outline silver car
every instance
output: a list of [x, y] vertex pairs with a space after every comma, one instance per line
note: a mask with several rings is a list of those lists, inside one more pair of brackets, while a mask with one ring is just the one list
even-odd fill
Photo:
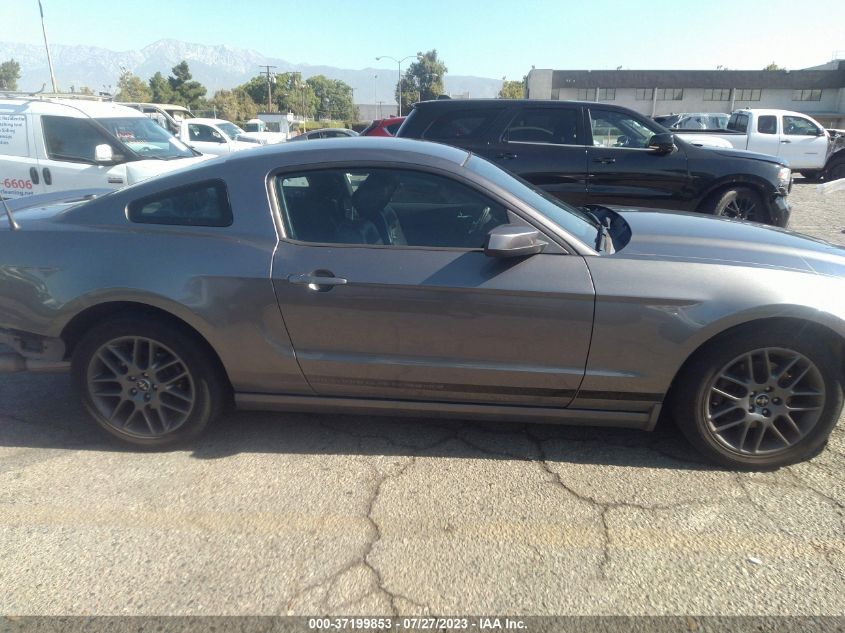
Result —
[[9, 202], [11, 216], [0, 217], [0, 339], [13, 349], [0, 360], [3, 371], [69, 369], [86, 410], [107, 433], [139, 447], [166, 447], [192, 439], [230, 402], [243, 409], [498, 419], [652, 429], [665, 412], [708, 458], [733, 468], [766, 469], [805, 459], [822, 449], [842, 409], [845, 332], [845, 250], [776, 228], [699, 215], [593, 207], [577, 209], [551, 198], [482, 159], [454, 147], [400, 139], [360, 138], [266, 147], [211, 161], [114, 192], [81, 192], [72, 199], [44, 198]]

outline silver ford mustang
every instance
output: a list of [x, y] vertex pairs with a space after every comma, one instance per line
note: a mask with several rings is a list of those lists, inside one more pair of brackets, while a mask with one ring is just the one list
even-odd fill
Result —
[[842, 410], [845, 336], [845, 250], [779, 229], [711, 217], [602, 207], [572, 208], [481, 159], [454, 147], [397, 139], [360, 138], [261, 148], [214, 160], [114, 192], [79, 192], [72, 197], [45, 196], [0, 204], [0, 340], [13, 350], [0, 356], [2, 371], [69, 369], [87, 411], [106, 432], [139, 447], [167, 447], [196, 437], [231, 400], [240, 408], [516, 420], [653, 429], [663, 409], [709, 459], [735, 468], [771, 468], [805, 459], [822, 449]]

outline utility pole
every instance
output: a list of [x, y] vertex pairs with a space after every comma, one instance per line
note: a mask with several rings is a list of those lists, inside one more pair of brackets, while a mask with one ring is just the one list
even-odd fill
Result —
[[47, 55], [47, 59], [51, 78], [53, 92], [57, 93], [58, 91], [54, 72], [45, 26], [43, 8], [40, 0], [38, 1], [41, 19], [42, 29], [45, 45]]
[[274, 78], [274, 73], [271, 72], [271, 69], [277, 68], [277, 66], [265, 65], [261, 65], [258, 67], [265, 69], [262, 73], [266, 75], [267, 79], [267, 111], [270, 112], [272, 111], [272, 81]]

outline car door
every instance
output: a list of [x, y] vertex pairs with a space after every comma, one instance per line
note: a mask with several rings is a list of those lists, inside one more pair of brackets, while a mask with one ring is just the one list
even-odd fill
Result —
[[502, 131], [482, 153], [485, 157], [558, 198], [576, 206], [585, 205], [587, 194], [587, 153], [582, 120], [582, 108], [576, 105], [557, 104], [546, 106], [527, 106], [514, 109]]
[[225, 136], [219, 131], [209, 125], [196, 123], [188, 123], [189, 141], [189, 145], [203, 154], [222, 155], [230, 153], [230, 148]]
[[778, 156], [787, 160], [790, 167], [794, 169], [821, 169], [825, 163], [829, 142], [827, 134], [814, 123], [805, 117], [794, 115], [782, 115], [783, 124], [780, 136], [780, 151]]
[[[118, 187], [125, 185], [125, 149], [112, 138], [86, 118], [46, 115], [34, 115], [33, 119], [35, 134], [35, 147], [38, 160], [38, 172], [45, 192], [91, 188]], [[96, 162], [96, 148], [102, 145], [110, 146], [112, 153], [112, 161], [100, 163]]]
[[19, 106], [7, 107], [0, 106], [0, 196], [7, 198], [16, 198], [28, 196], [43, 192], [43, 185], [41, 181], [32, 133], [31, 115], [20, 111]]
[[587, 199], [590, 203], [641, 206], [647, 207], [688, 209], [691, 203], [691, 178], [688, 172], [686, 155], [681, 147], [670, 153], [659, 153], [649, 148], [649, 141], [658, 131], [649, 127], [644, 120], [628, 112], [598, 106], [589, 108], [589, 131], [592, 141], [587, 153], [589, 174]]
[[272, 276], [282, 313], [304, 375], [318, 395], [475, 403], [513, 403], [564, 407], [571, 401], [583, 377], [591, 330], [594, 293], [584, 258], [566, 253], [551, 242], [547, 252], [518, 260], [487, 257], [482, 248], [487, 232], [496, 225], [519, 219], [499, 200], [450, 175], [436, 174], [420, 168], [351, 167], [328, 170], [288, 171], [275, 176], [274, 189], [285, 233], [274, 257]]
[[757, 117], [756, 126], [756, 134], [751, 130], [747, 130], [748, 136], [748, 150], [765, 154], [772, 156], [778, 156], [781, 151], [780, 136], [778, 126], [778, 117], [775, 115], [761, 115]]

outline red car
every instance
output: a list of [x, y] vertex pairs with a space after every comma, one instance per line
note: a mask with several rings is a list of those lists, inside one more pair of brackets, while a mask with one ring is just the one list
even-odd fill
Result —
[[386, 136], [391, 137], [395, 135], [402, 123], [406, 117], [392, 117], [375, 120], [366, 128], [361, 133], [362, 136]]

